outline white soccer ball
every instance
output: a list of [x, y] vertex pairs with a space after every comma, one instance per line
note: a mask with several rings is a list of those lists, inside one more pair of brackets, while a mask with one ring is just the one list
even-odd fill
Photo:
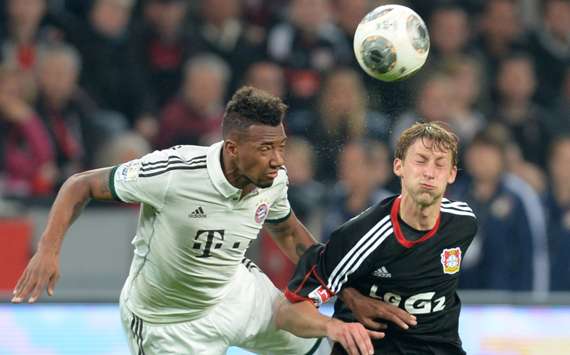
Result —
[[405, 79], [419, 70], [424, 64], [428, 56], [430, 45], [429, 33], [425, 24], [421, 17], [410, 8], [399, 5], [384, 5], [376, 8], [365, 16], [361, 21], [356, 30], [353, 42], [354, 51], [359, 64], [366, 73], [375, 78], [387, 82]]

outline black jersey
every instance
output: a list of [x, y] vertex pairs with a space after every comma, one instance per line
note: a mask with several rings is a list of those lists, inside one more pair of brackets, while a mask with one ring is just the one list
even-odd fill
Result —
[[[377, 353], [385, 353], [386, 347], [395, 348], [408, 344], [423, 345], [431, 349], [438, 346], [446, 350], [432, 353], [462, 354], [461, 343], [458, 333], [458, 321], [460, 310], [460, 301], [456, 293], [461, 261], [477, 230], [476, 218], [471, 209], [466, 203], [444, 199], [441, 206], [441, 212], [433, 229], [426, 232], [414, 231], [408, 226], [404, 226], [398, 214], [401, 197], [391, 197], [373, 206], [341, 226], [334, 232], [326, 245], [317, 245], [310, 248], [299, 261], [296, 271], [286, 290], [286, 297], [293, 302], [310, 299], [317, 307], [346, 287], [353, 287], [363, 294], [378, 298], [401, 308], [417, 317], [417, 326], [402, 331], [397, 325], [388, 322], [385, 340], [373, 340]], [[339, 298], [335, 305], [334, 317], [347, 321], [356, 321], [350, 311]]]

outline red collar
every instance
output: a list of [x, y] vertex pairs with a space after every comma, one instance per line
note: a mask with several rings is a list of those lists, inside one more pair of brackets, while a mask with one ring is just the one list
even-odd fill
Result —
[[406, 239], [401, 229], [400, 224], [398, 218], [398, 213], [400, 208], [401, 198], [400, 194], [395, 200], [391, 209], [391, 220], [395, 236], [398, 242], [403, 246], [407, 248], [410, 248], [415, 245], [425, 241], [429, 239], [434, 236], [438, 229], [440, 224], [440, 218], [441, 214], [438, 215], [436, 222], [433, 228], [426, 233], [418, 239], [411, 241]]

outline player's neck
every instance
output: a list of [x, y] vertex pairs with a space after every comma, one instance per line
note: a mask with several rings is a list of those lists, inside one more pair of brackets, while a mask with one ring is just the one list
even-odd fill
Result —
[[431, 230], [436, 224], [440, 209], [441, 199], [435, 203], [429, 206], [423, 206], [418, 204], [408, 195], [402, 194], [399, 213], [400, 218], [411, 227], [417, 230]]
[[230, 158], [226, 155], [223, 149], [220, 157], [220, 161], [223, 173], [225, 177], [231, 185], [239, 189], [242, 189], [242, 193], [241, 197], [252, 191], [255, 187], [250, 180], [245, 177], [240, 173], [238, 168], [232, 163]]

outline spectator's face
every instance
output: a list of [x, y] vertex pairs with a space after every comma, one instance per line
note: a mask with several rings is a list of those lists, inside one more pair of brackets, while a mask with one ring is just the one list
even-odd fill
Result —
[[544, 15], [544, 21], [547, 28], [551, 31], [557, 36], [567, 39], [570, 34], [570, 2], [563, 0], [552, 0], [547, 2]]
[[336, 114], [348, 114], [361, 109], [360, 104], [364, 102], [362, 85], [359, 81], [359, 77], [345, 72], [338, 72], [327, 79], [323, 95], [323, 104], [327, 111]]
[[347, 144], [343, 149], [339, 155], [338, 163], [339, 165], [339, 179], [348, 190], [349, 191], [356, 189], [369, 188], [373, 182], [373, 174], [368, 170], [370, 169], [365, 152], [361, 146], [357, 144]]
[[41, 20], [45, 12], [46, 6], [45, 0], [8, 0], [8, 12], [9, 18], [17, 24], [26, 25], [37, 25]]
[[467, 63], [462, 63], [452, 77], [452, 82], [453, 88], [452, 92], [454, 97], [458, 104], [468, 108], [477, 101], [480, 91], [480, 79], [477, 68], [473, 64], [466, 62]]
[[187, 1], [173, 1], [171, 2], [163, 3], [159, 3], [158, 7], [156, 11], [156, 25], [159, 32], [164, 35], [173, 35], [177, 33], [181, 28], [187, 12]]
[[96, 30], [105, 35], [112, 38], [120, 36], [125, 30], [128, 24], [130, 17], [131, 7], [127, 4], [126, 0], [97, 0], [91, 12], [91, 22]]
[[260, 63], [255, 65], [249, 70], [248, 81], [248, 85], [252, 86], [265, 91], [277, 97], [283, 97], [285, 93], [285, 83], [283, 70], [277, 65], [269, 63]]
[[439, 79], [434, 79], [424, 85], [417, 102], [418, 112], [421, 118], [431, 122], [436, 121], [441, 121], [445, 122], [449, 120], [450, 101], [452, 97], [450, 82], [447, 80], [437, 78]]
[[517, 102], [530, 100], [534, 93], [536, 84], [535, 79], [534, 70], [530, 61], [523, 59], [514, 59], [506, 61], [502, 64], [498, 75], [498, 89], [501, 96], [508, 101], [517, 101]]
[[513, 2], [506, 0], [494, 0], [488, 2], [487, 10], [484, 14], [482, 21], [482, 27], [488, 38], [500, 41], [510, 41], [516, 38], [519, 34], [522, 28], [515, 5]]
[[238, 18], [240, 14], [241, 6], [240, 0], [202, 0], [202, 12], [207, 21], [216, 24], [221, 24], [229, 19]]
[[366, 14], [368, 10], [368, 0], [338, 0], [334, 3], [336, 4], [335, 9], [336, 20], [339, 25], [346, 33], [353, 34], [355, 31], [359, 23]]
[[306, 149], [311, 149], [302, 145], [295, 145], [295, 143], [290, 141], [287, 145], [286, 149], [285, 162], [289, 179], [292, 185], [297, 185], [305, 183], [311, 180], [313, 176], [313, 168], [311, 164], [311, 154]]
[[314, 33], [318, 31], [325, 22], [329, 19], [330, 11], [327, 0], [293, 0], [291, 7], [291, 21], [297, 25], [302, 31], [309, 33]]
[[402, 191], [404, 195], [409, 195], [418, 205], [425, 206], [430, 206], [441, 200], [448, 184], [454, 183], [457, 171], [456, 167], [452, 163], [452, 153], [449, 151], [441, 151], [435, 148], [432, 141], [428, 139], [418, 139], [411, 145], [406, 152], [403, 160], [397, 159], [394, 160], [394, 173], [401, 178]]
[[432, 42], [434, 46], [444, 54], [455, 53], [459, 52], [465, 45], [469, 35], [467, 16], [462, 10], [444, 10], [434, 14], [432, 22], [430, 32]]
[[222, 106], [222, 102], [225, 89], [224, 82], [219, 73], [216, 72], [208, 68], [192, 68], [187, 72], [183, 88], [183, 92], [184, 98], [188, 105], [203, 113], [208, 113], [211, 109], [216, 109]]
[[76, 88], [78, 76], [78, 69], [72, 58], [60, 53], [53, 53], [43, 58], [38, 69], [38, 79], [40, 88], [44, 96], [57, 102], [67, 101], [71, 96]]
[[570, 183], [570, 139], [566, 139], [559, 142], [553, 150], [550, 160], [549, 168], [552, 179], [555, 185], [560, 186], [568, 186]]
[[468, 148], [465, 158], [465, 162], [467, 171], [476, 181], [489, 182], [495, 182], [499, 179], [505, 168], [503, 155], [500, 150], [495, 146], [483, 144], [474, 144]]

